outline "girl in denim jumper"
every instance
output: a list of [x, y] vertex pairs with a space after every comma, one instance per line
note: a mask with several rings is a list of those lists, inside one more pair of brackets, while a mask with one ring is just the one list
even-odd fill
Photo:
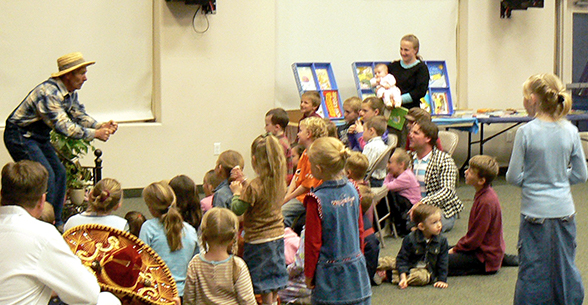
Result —
[[577, 128], [564, 118], [569, 111], [572, 102], [560, 80], [554, 74], [539, 74], [530, 77], [523, 85], [524, 105], [529, 115], [535, 118], [517, 130], [506, 178], [508, 182], [521, 187], [521, 213], [519, 235], [519, 270], [515, 293], [514, 304], [583, 304], [584, 291], [580, 274], [575, 262], [576, 236], [575, 208], [569, 185], [586, 182], [587, 176], [586, 161]]
[[307, 209], [305, 251], [305, 273], [307, 286], [312, 290], [312, 304], [371, 304], [371, 288], [365, 260], [362, 252], [363, 242], [361, 235], [363, 231], [363, 222], [360, 204], [360, 197], [356, 187], [345, 178], [342, 171], [349, 153], [340, 141], [331, 137], [317, 139], [308, 149], [308, 153], [312, 174], [318, 179], [324, 180], [322, 184], [312, 189], [310, 194], [306, 196], [304, 203]]

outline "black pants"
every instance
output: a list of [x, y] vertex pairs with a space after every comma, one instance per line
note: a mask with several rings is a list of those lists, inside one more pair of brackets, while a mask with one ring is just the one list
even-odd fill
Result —
[[474, 252], [457, 252], [449, 255], [448, 265], [448, 275], [451, 276], [478, 275], [482, 275], [493, 274], [497, 272], [486, 272], [484, 263], [481, 262], [476, 256]]

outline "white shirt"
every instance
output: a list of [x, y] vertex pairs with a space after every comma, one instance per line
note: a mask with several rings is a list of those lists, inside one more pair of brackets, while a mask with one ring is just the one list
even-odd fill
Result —
[[[368, 158], [369, 164], [370, 169], [377, 159], [382, 153], [386, 151], [387, 145], [383, 141], [381, 136], [376, 136], [368, 141], [364, 147], [363, 153]], [[373, 173], [372, 177], [379, 180], [383, 180], [386, 175], [386, 167], [375, 170]]]
[[56, 292], [62, 301], [69, 304], [98, 304], [100, 289], [96, 277], [84, 267], [78, 257], [73, 254], [69, 247], [54, 226], [36, 219], [20, 206], [0, 206], [0, 304], [48, 304], [52, 290]]

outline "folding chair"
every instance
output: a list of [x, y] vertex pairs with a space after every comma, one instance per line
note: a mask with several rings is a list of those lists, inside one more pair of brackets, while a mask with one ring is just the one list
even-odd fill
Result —
[[438, 136], [440, 140], [442, 148], [450, 155], [452, 155], [456, 148], [458, 143], [459, 138], [457, 134], [457, 133], [449, 131], [438, 131]]
[[[381, 187], [372, 187], [371, 189], [374, 194], [374, 198], [372, 203], [374, 214], [376, 219], [375, 224], [378, 230], [378, 235], [382, 248], [385, 247], [381, 225], [381, 223], [390, 217], [390, 208], [387, 196], [388, 191], [385, 185]], [[394, 145], [389, 145], [387, 149], [380, 155], [368, 170], [366, 177], [366, 181], [369, 181], [375, 170], [385, 168], [390, 157], [395, 149], [396, 141], [392, 144], [390, 140], [389, 143]], [[386, 211], [385, 215], [379, 216], [377, 209], [377, 205], [382, 203], [382, 201], [385, 205]], [[397, 236], [396, 231], [394, 225], [393, 228], [394, 235]]]

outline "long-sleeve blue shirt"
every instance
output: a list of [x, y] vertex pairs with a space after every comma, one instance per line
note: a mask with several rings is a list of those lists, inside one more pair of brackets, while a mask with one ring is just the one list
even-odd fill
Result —
[[534, 119], [517, 130], [508, 170], [506, 176], [507, 182], [522, 187], [521, 213], [527, 216], [541, 218], [555, 218], [568, 216], [576, 213], [569, 185], [586, 182], [587, 178], [587, 170], [586, 161], [577, 128], [568, 121], [564, 119], [554, 122], [550, 122]]

